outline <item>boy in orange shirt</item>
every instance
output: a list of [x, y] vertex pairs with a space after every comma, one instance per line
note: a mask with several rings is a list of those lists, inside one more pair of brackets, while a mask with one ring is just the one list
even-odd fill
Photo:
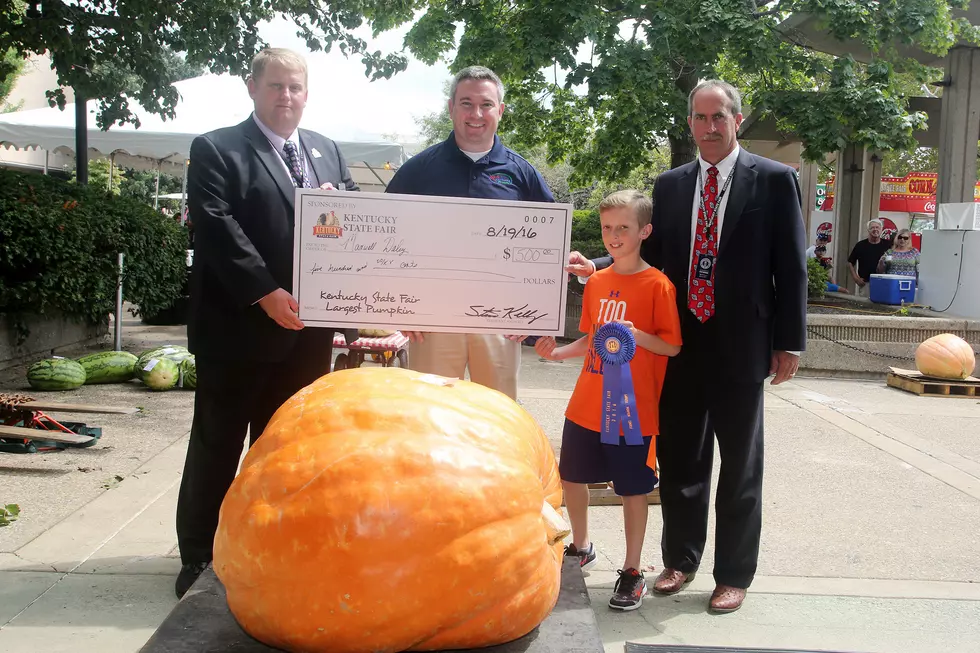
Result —
[[[566, 549], [566, 555], [577, 555], [584, 571], [596, 563], [596, 553], [588, 534], [589, 483], [613, 482], [615, 493], [622, 497], [625, 527], [626, 558], [608, 605], [615, 610], [633, 610], [639, 608], [647, 591], [644, 575], [639, 569], [648, 513], [647, 494], [655, 488], [656, 451], [654, 438], [659, 434], [658, 405], [668, 358], [680, 352], [681, 336], [675, 289], [667, 277], [640, 258], [640, 245], [651, 234], [652, 198], [632, 189], [609, 194], [599, 206], [603, 242], [614, 262], [612, 266], [594, 273], [585, 285], [580, 331], [590, 334], [560, 348], [553, 337], [539, 338], [534, 347], [541, 357], [557, 361], [584, 355], [585, 361], [566, 411], [559, 466], [573, 541]], [[616, 424], [618, 444], [605, 444], [600, 440], [604, 413], [603, 386], [603, 363], [593, 345], [596, 329], [609, 322], [620, 322], [630, 330], [637, 344], [635, 355], [629, 363], [643, 444], [628, 444]]]

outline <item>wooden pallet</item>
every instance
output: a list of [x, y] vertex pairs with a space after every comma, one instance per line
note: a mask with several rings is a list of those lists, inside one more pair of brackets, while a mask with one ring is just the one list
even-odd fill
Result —
[[43, 441], [73, 444], [85, 444], [91, 442], [94, 438], [88, 435], [81, 435], [74, 433], [68, 433], [61, 431], [27, 428], [14, 426], [0, 425], [0, 437], [19, 440]]
[[[589, 505], [592, 506], [622, 505], [622, 500], [607, 483], [594, 483], [589, 485], [590, 498]], [[660, 504], [659, 489], [655, 488], [652, 492], [647, 495], [647, 504]], [[564, 505], [564, 498], [562, 505]]]
[[887, 385], [921, 396], [936, 397], [947, 397], [976, 399], [980, 398], [980, 383], [970, 382], [962, 382], [942, 380], [919, 376], [915, 377], [889, 372], [886, 381]]
[[105, 406], [86, 404], [63, 403], [42, 401], [30, 401], [18, 405], [18, 408], [26, 410], [49, 411], [62, 411], [78, 413], [119, 414], [132, 414], [140, 411], [138, 407], [118, 406]]

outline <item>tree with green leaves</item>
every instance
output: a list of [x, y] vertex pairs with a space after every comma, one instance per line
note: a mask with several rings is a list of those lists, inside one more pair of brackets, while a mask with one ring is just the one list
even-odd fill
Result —
[[448, 108], [449, 95], [452, 83], [449, 79], [443, 86], [443, 91], [446, 101], [440, 110], [431, 112], [415, 118], [421, 140], [422, 147], [428, 147], [445, 140], [453, 129], [453, 123]]
[[[479, 3], [447, 3], [441, 0], [361, 3], [363, 15], [378, 31], [416, 19], [404, 42], [411, 54], [428, 64], [450, 55], [453, 70], [478, 62], [500, 73], [508, 87], [508, 110], [502, 128], [511, 133], [510, 145], [523, 149], [544, 144], [552, 161], [569, 159], [583, 178], [622, 178], [647, 163], [660, 138], [670, 140], [672, 167], [693, 159], [695, 150], [686, 123], [688, 94], [700, 79], [722, 76], [741, 85], [753, 110], [772, 113], [782, 128], [796, 133], [804, 140], [805, 156], [813, 161], [852, 142], [885, 151], [912, 147], [914, 129], [921, 127], [924, 116], [908, 113], [906, 88], [909, 75], [917, 85], [938, 79], [937, 72], [898, 55], [893, 44], [902, 41], [940, 55], [961, 39], [980, 43], [980, 30], [953, 16], [951, 8], [964, 8], [968, 0], [781, 0], [777, 1], [721, 0], [588, 1], [584, 0], [485, 0]], [[877, 54], [870, 64], [860, 64], [849, 58], [834, 59], [800, 46], [779, 25], [796, 11], [816, 14], [833, 37], [856, 40]], [[376, 16], [381, 4], [394, 7], [382, 20]], [[464, 29], [457, 43], [456, 32], [459, 23]]]
[[[148, 170], [127, 169], [120, 190], [121, 196], [135, 199], [152, 206], [157, 195], [157, 172]], [[173, 174], [159, 173], [159, 195], [182, 192], [182, 178]], [[180, 200], [159, 200], [158, 205], [163, 206], [168, 206], [173, 210], [179, 210]]]
[[912, 172], [927, 172], [938, 173], [939, 162], [938, 157], [938, 148], [915, 147], [907, 150], [899, 150], [886, 153], [883, 158], [882, 167], [882, 176], [904, 177]]
[[[88, 182], [91, 187], [101, 189], [106, 192], [113, 195], [120, 195], [121, 190], [125, 177], [125, 173], [123, 169], [117, 166], [112, 165], [109, 159], [102, 158], [88, 161]], [[73, 183], [77, 183], [77, 176], [74, 171], [69, 174], [69, 181]], [[111, 187], [110, 184], [110, 167], [112, 171], [111, 174]]]
[[[403, 55], [368, 52], [366, 42], [351, 32], [364, 22], [363, 8], [378, 31], [388, 29], [409, 16], [412, 3], [407, 0], [371, 0], [359, 3], [335, 1], [313, 3], [302, 0], [243, 0], [236, 2], [216, 2], [212, 0], [185, 0], [161, 3], [150, 0], [103, 0], [83, 3], [54, 0], [24, 2], [6, 0], [0, 4], [0, 53], [12, 49], [21, 55], [49, 53], [61, 87], [71, 87], [79, 98], [100, 98], [96, 124], [101, 128], [134, 120], [129, 102], [134, 99], [149, 111], [172, 118], [178, 97], [172, 83], [180, 79], [181, 69], [172, 65], [170, 52], [179, 54], [190, 67], [244, 76], [255, 53], [266, 45], [257, 34], [260, 23], [281, 17], [292, 18], [311, 51], [338, 46], [346, 55], [359, 54], [369, 76], [376, 79], [404, 69], [408, 60]], [[48, 91], [49, 101], [63, 108], [67, 99], [60, 88]], [[9, 62], [0, 59], [0, 80], [14, 69]], [[107, 74], [106, 66], [125, 74]]]
[[12, 91], [23, 69], [24, 61], [14, 49], [8, 49], [2, 58], [3, 65], [9, 72], [4, 76], [0, 76], [0, 112], [4, 113], [18, 110], [19, 106], [11, 105], [6, 101]]

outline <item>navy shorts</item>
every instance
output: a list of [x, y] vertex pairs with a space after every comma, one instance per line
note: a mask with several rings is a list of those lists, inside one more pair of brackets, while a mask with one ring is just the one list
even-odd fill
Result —
[[644, 445], [627, 445], [623, 439], [619, 445], [602, 444], [600, 433], [582, 427], [566, 419], [564, 424], [559, 462], [560, 477], [563, 481], [575, 483], [603, 483], [612, 481], [615, 493], [620, 496], [629, 496], [647, 494], [654, 490], [657, 480], [655, 472], [646, 463], [653, 437], [643, 437]]

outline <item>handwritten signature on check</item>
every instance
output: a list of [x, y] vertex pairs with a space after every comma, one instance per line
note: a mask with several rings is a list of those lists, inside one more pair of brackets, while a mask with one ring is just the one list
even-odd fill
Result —
[[514, 321], [526, 321], [529, 325], [540, 319], [548, 316], [548, 313], [540, 313], [538, 309], [530, 309], [528, 303], [518, 307], [509, 307], [501, 308], [482, 305], [470, 305], [464, 315], [469, 317], [492, 318], [508, 319]]

